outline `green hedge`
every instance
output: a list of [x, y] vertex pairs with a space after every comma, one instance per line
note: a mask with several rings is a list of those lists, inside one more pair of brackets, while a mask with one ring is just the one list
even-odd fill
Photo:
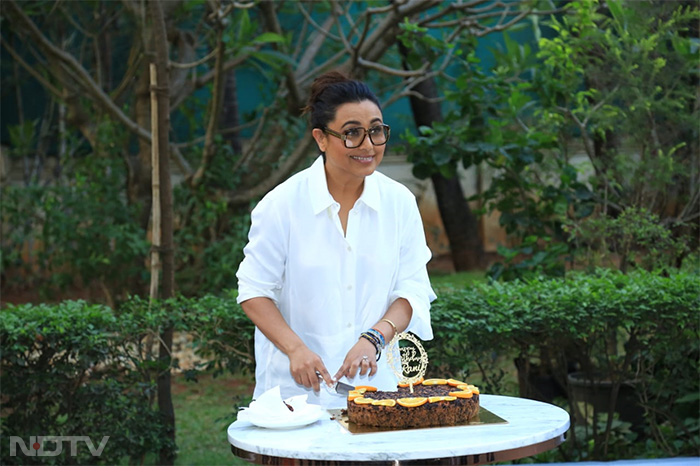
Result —
[[[134, 357], [134, 345], [139, 345], [142, 329], [135, 319], [119, 319], [108, 307], [77, 301], [68, 301], [56, 305], [10, 306], [2, 311], [0, 334], [2, 345], [2, 371], [0, 377], [2, 389], [2, 464], [50, 464], [71, 462], [113, 464], [119, 457], [130, 456], [134, 461], [148, 451], [156, 451], [161, 445], [161, 425], [158, 414], [150, 405], [156, 387], [150, 378], [146, 364]], [[20, 436], [28, 446], [29, 436], [89, 436], [96, 445], [106, 434], [110, 437], [100, 457], [93, 458], [83, 444], [78, 447], [79, 457], [68, 456], [68, 447], [64, 445], [64, 454], [54, 457], [37, 457], [10, 456], [9, 436]], [[46, 445], [46, 451], [56, 450], [53, 445]]]
[[[435, 338], [425, 344], [430, 360], [429, 375], [477, 380], [484, 393], [532, 396], [530, 383], [544, 373], [565, 391], [563, 398], [553, 401], [574, 408], [566, 402], [570, 392], [566, 379], [567, 373], [574, 369], [606, 377], [619, 385], [630, 378], [635, 379], [639, 404], [647, 412], [643, 424], [632, 431], [617, 419], [602, 417], [591, 433], [580, 430], [589, 425], [575, 425], [562, 452], [566, 459], [631, 457], [642, 453], [661, 456], [698, 454], [699, 345], [700, 281], [698, 275], [680, 274], [665, 277], [642, 271], [627, 275], [602, 270], [595, 274], [571, 274], [565, 279], [540, 279], [504, 283], [478, 284], [462, 289], [440, 288], [432, 313]], [[28, 441], [30, 435], [90, 435], [96, 443], [105, 435], [111, 436], [100, 458], [92, 458], [86, 448], [79, 448], [80, 457], [33, 457], [30, 463], [116, 463], [127, 458], [131, 464], [164, 446], [160, 418], [154, 405], [157, 372], [165, 370], [151, 351], [159, 329], [168, 326], [193, 334], [196, 352], [210, 362], [200, 369], [253, 374], [253, 326], [235, 302], [235, 290], [219, 296], [175, 299], [151, 305], [141, 298], [130, 298], [117, 311], [80, 301], [48, 305], [10, 305], [1, 311], [0, 336], [2, 343], [2, 442], [14, 434]], [[8, 444], [2, 444], [2, 464], [22, 463], [26, 458], [9, 456]], [[509, 377], [520, 385], [507, 385]]]
[[[3, 309], [0, 321], [0, 340], [2, 344], [2, 366], [0, 377], [2, 392], [2, 464], [61, 464], [75, 462], [79, 464], [114, 464], [127, 458], [130, 464], [140, 462], [147, 453], [175, 445], [163, 444], [165, 427], [154, 403], [158, 372], [169, 369], [159, 364], [156, 351], [159, 329], [169, 326], [194, 334], [197, 353], [212, 361], [203, 368], [218, 371], [225, 369], [240, 373], [250, 372], [253, 367], [253, 326], [236, 304], [234, 291], [221, 297], [206, 296], [200, 299], [179, 298], [152, 305], [140, 298], [131, 298], [115, 312], [107, 307], [79, 301], [66, 301], [56, 305], [10, 305]], [[78, 457], [70, 457], [66, 443], [61, 456], [25, 458], [18, 448], [16, 456], [10, 456], [9, 437], [19, 435], [27, 446], [31, 436], [89, 436], [96, 446], [106, 434], [110, 437], [101, 456], [93, 457], [82, 443], [78, 445]], [[56, 450], [53, 443], [45, 447], [47, 451]], [[172, 361], [175, 368], [179, 361]]]
[[[567, 443], [569, 457], [564, 459], [609, 459], [642, 455], [673, 456], [683, 454], [700, 455], [700, 374], [698, 362], [700, 357], [700, 277], [696, 274], [680, 273], [664, 276], [640, 270], [627, 274], [601, 269], [592, 274], [570, 273], [565, 279], [537, 278], [531, 280], [475, 285], [461, 290], [442, 289], [432, 311], [435, 340], [426, 344], [432, 366], [453, 377], [479, 379], [486, 393], [512, 394], [543, 399], [535, 384], [548, 377], [554, 393], [559, 389], [573, 415], [579, 407], [573, 404], [572, 390], [567, 377], [571, 371], [580, 371], [589, 382], [604, 380], [619, 390], [631, 381], [635, 384], [634, 402], [642, 411], [644, 426], [623, 423], [616, 412], [623, 408], [619, 393], [610, 395], [613, 409], [589, 419], [590, 425], [575, 421]], [[518, 393], [506, 384], [504, 376], [508, 369], [517, 374]]]

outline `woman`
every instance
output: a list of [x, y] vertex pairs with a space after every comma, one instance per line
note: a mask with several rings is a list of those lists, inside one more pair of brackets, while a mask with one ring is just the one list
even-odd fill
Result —
[[255, 326], [256, 384], [254, 398], [279, 384], [283, 398], [308, 393], [308, 400], [329, 408], [344, 406], [346, 399], [320, 389], [320, 382], [330, 383], [343, 377], [354, 385], [369, 384], [382, 389], [395, 389], [397, 378], [381, 354], [383, 347], [399, 332], [410, 330], [424, 340], [432, 338], [429, 312], [430, 302], [436, 298], [428, 279], [426, 264], [431, 257], [414, 196], [402, 185], [375, 171], [383, 157], [391, 129], [384, 124], [378, 99], [364, 83], [348, 79], [336, 71], [319, 76], [313, 83], [306, 112], [310, 114], [312, 133], [321, 153], [311, 167], [293, 176], [267, 194], [253, 210], [249, 241], [244, 250], [245, 257], [238, 270], [239, 290], [238, 301]]

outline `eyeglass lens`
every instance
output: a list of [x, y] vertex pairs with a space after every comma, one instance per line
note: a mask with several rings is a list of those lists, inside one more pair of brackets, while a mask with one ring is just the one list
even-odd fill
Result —
[[344, 132], [345, 138], [345, 145], [349, 148], [354, 148], [358, 147], [363, 143], [366, 136], [368, 133], [371, 143], [374, 145], [383, 145], [388, 141], [389, 129], [385, 126], [377, 125], [366, 130], [362, 127], [352, 128]]

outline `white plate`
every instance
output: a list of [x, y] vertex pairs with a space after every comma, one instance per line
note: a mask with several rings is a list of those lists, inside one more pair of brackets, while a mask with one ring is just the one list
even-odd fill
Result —
[[319, 408], [320, 409], [309, 410], [301, 415], [292, 417], [287, 419], [275, 419], [252, 415], [248, 416], [246, 420], [259, 427], [270, 429], [291, 429], [305, 426], [313, 423], [323, 418], [324, 415], [329, 415], [324, 410]]

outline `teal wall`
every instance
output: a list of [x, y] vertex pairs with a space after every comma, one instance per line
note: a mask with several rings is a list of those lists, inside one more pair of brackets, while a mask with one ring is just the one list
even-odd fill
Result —
[[[16, 87], [12, 84], [13, 62], [3, 47], [0, 53], [0, 69], [2, 73], [2, 85], [0, 89], [0, 142], [5, 145], [9, 145], [8, 126], [15, 125], [20, 121], [17, 105]], [[271, 85], [265, 82], [258, 72], [248, 69], [242, 69], [237, 72], [239, 109], [242, 116], [255, 110], [264, 99], [269, 99], [272, 91]], [[21, 90], [25, 119], [29, 120], [42, 118], [47, 100], [46, 93], [36, 80], [26, 76], [26, 72], [22, 71], [23, 78]], [[385, 121], [392, 126], [392, 133], [397, 137], [408, 128], [415, 131], [408, 98], [403, 98], [384, 109]], [[501, 34], [492, 34], [479, 40], [477, 51], [477, 55], [482, 61], [483, 68], [487, 71], [493, 67], [494, 59], [490, 49], [504, 45]], [[175, 111], [173, 118], [174, 134], [183, 136], [179, 140], [186, 140], [190, 131], [200, 135], [204, 133], [206, 123], [202, 118], [196, 117], [192, 119], [192, 128], [184, 116]], [[527, 22], [519, 32], [508, 32], [512, 38], [521, 42], [534, 43], [532, 29], [527, 27]], [[200, 109], [194, 111], [201, 114], [209, 95], [207, 89], [200, 89], [196, 94], [200, 100]], [[125, 66], [124, 61], [117, 60], [115, 74], [119, 75], [119, 66]], [[114, 55], [125, 55], [129, 51], [116, 49]], [[290, 17], [290, 24], [284, 27], [293, 27], [295, 19]], [[251, 129], [244, 132], [244, 137], [252, 133]], [[126, 47], [125, 43], [116, 47]], [[389, 96], [379, 96], [381, 100]]]

